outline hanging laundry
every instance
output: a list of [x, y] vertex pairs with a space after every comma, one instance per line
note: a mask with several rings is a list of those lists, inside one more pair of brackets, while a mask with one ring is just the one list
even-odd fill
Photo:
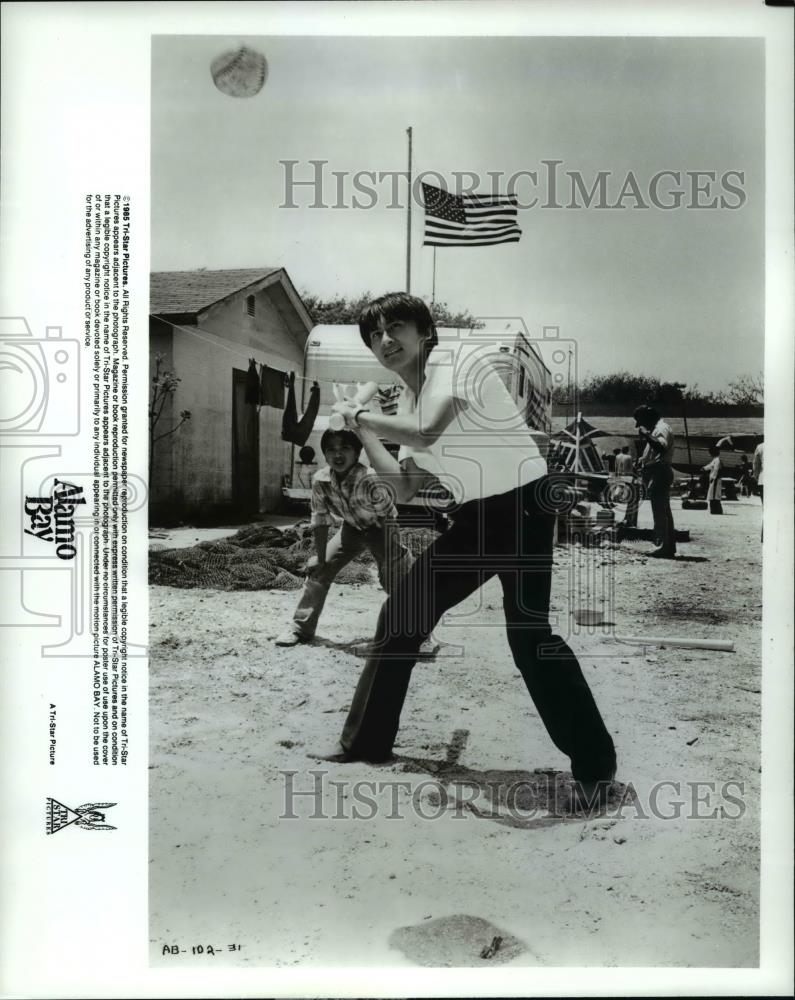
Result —
[[320, 401], [320, 389], [318, 383], [314, 382], [310, 390], [309, 400], [305, 411], [300, 420], [298, 419], [294, 385], [295, 375], [291, 371], [289, 378], [287, 396], [282, 425], [282, 439], [290, 442], [299, 446], [305, 445], [314, 425], [318, 413]]
[[249, 361], [249, 367], [246, 374], [245, 387], [245, 404], [258, 405], [260, 400], [260, 388], [255, 359], [251, 358]]
[[290, 372], [288, 378], [287, 400], [284, 409], [281, 437], [286, 441], [293, 441], [293, 434], [298, 422], [294, 383], [295, 377], [293, 372]]
[[259, 390], [259, 399], [260, 405], [283, 409], [285, 405], [285, 387], [286, 373], [262, 364], [260, 373]]
[[305, 444], [311, 433], [319, 410], [320, 400], [320, 388], [317, 382], [313, 382], [310, 392], [306, 409], [301, 418], [296, 429], [295, 439], [296, 443], [302, 446]]

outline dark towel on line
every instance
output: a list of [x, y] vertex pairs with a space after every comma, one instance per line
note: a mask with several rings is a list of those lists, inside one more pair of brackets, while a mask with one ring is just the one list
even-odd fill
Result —
[[284, 408], [285, 402], [284, 385], [286, 376], [284, 372], [262, 365], [260, 374], [259, 395], [260, 404], [264, 406], [270, 406], [280, 409]]
[[245, 404], [258, 405], [260, 400], [260, 388], [255, 359], [251, 358], [249, 361], [249, 367], [246, 374], [245, 385]]
[[307, 407], [300, 420], [298, 419], [294, 385], [295, 377], [292, 371], [289, 376], [288, 390], [282, 425], [282, 439], [302, 447], [305, 444], [312, 430], [319, 409], [320, 397], [320, 390], [316, 382], [312, 386]]

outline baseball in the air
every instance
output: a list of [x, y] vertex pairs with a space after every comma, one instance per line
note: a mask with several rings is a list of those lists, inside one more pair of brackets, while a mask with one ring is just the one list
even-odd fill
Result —
[[266, 58], [259, 52], [242, 45], [239, 49], [227, 52], [217, 57], [211, 64], [211, 74], [216, 87], [224, 94], [235, 97], [253, 97], [262, 89], [269, 73]]

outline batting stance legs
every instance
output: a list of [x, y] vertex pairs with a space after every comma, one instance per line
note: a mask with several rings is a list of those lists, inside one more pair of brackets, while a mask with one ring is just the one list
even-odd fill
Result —
[[667, 465], [653, 465], [646, 468], [647, 492], [652, 510], [654, 535], [658, 546], [657, 553], [672, 557], [676, 554], [675, 528], [670, 503], [670, 490], [673, 479], [673, 469]]
[[378, 526], [362, 532], [345, 523], [328, 544], [324, 565], [315, 568], [308, 574], [293, 619], [295, 631], [303, 638], [310, 639], [314, 636], [331, 585], [340, 571], [366, 547], [375, 560], [381, 585], [388, 593], [392, 591], [411, 563], [410, 553], [401, 545], [397, 524], [388, 520], [382, 527]]
[[615, 749], [575, 655], [562, 638], [553, 634], [549, 622], [553, 516], [541, 508], [536, 499], [543, 479], [509, 493], [466, 503], [457, 515], [453, 526], [425, 551], [382, 606], [371, 653], [360, 678], [340, 742], [349, 756], [375, 761], [389, 758], [399, 726], [400, 715], [420, 645], [444, 613], [465, 599], [496, 574], [501, 580], [508, 638], [513, 657], [551, 739], [570, 759], [574, 778], [583, 782], [610, 780], [616, 771]]

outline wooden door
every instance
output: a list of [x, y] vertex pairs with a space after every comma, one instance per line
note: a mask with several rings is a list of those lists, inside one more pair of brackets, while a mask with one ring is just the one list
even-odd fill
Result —
[[233, 502], [238, 512], [245, 516], [258, 514], [259, 510], [259, 418], [257, 406], [245, 402], [246, 372], [233, 368], [232, 443], [232, 492]]

